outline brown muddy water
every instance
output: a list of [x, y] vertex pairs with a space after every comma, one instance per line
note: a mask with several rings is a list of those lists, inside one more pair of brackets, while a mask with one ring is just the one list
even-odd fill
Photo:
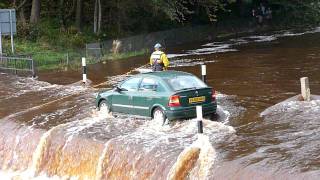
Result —
[[[38, 80], [1, 73], [0, 78], [0, 174], [1, 179], [122, 179], [319, 179], [320, 173], [320, 100], [315, 99], [310, 102], [292, 101], [281, 102], [300, 93], [299, 77], [309, 76], [312, 94], [320, 94], [320, 62], [320, 29], [299, 32], [289, 31], [276, 32], [257, 36], [251, 36], [185, 45], [170, 52], [171, 69], [185, 71], [200, 75], [199, 64], [203, 63], [207, 64], [207, 82], [218, 91], [218, 121], [204, 121], [204, 135], [197, 135], [196, 120], [179, 121], [163, 126], [159, 126], [148, 118], [119, 114], [107, 114], [95, 111], [94, 100], [97, 91], [107, 88], [133, 74], [143, 70], [149, 58], [140, 57], [119, 61], [115, 61], [93, 65], [88, 67], [88, 78], [93, 81], [91, 86], [84, 87], [77, 83], [81, 78], [80, 72], [56, 72], [40, 73]], [[92, 87], [101, 83], [98, 89]]]

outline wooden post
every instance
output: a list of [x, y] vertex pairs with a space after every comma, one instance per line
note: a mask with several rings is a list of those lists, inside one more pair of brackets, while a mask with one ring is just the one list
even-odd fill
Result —
[[36, 77], [35, 66], [34, 59], [31, 59], [31, 61], [32, 65], [31, 63], [32, 69], [32, 77], [35, 78]]
[[196, 106], [197, 121], [198, 131], [199, 134], [203, 134], [203, 125], [202, 121], [203, 117], [202, 110], [202, 106]]
[[66, 56], [67, 60], [67, 66], [69, 66], [69, 55], [68, 51]]
[[301, 87], [301, 94], [303, 98], [304, 101], [310, 101], [310, 96], [311, 96], [310, 92], [309, 83], [308, 77], [302, 77], [301, 79], [300, 77]]
[[88, 48], [86, 43], [85, 57], [88, 57]]
[[17, 59], [14, 59], [14, 64], [15, 74], [17, 74], [17, 61], [16, 63]]

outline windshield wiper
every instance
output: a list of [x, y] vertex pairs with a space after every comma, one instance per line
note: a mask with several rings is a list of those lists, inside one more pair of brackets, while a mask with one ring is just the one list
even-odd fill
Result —
[[190, 87], [186, 88], [179, 89], [176, 91], [189, 90], [196, 90], [198, 88], [194, 87]]

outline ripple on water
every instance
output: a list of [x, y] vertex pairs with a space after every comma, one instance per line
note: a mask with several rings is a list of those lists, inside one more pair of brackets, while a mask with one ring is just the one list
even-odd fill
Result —
[[[269, 108], [262, 112], [263, 122], [259, 124], [255, 124], [255, 128], [262, 131], [270, 131], [269, 132], [254, 138], [257, 143], [262, 143], [255, 153], [251, 154], [252, 159], [257, 159], [259, 156], [260, 162], [256, 165], [263, 166], [272, 166], [279, 169], [288, 169], [292, 171], [310, 171], [319, 169], [320, 166], [318, 153], [320, 150], [319, 134], [320, 128], [320, 100], [313, 100], [309, 102], [301, 101], [296, 101], [291, 98], [291, 99], [277, 104]], [[266, 143], [264, 142], [272, 141], [272, 143]]]

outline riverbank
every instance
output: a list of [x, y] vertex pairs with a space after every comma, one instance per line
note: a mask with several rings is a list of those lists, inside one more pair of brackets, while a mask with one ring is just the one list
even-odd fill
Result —
[[[15, 42], [15, 55], [8, 51], [5, 51], [5, 55], [10, 56], [15, 56], [30, 57], [35, 60], [36, 64], [37, 71], [43, 71], [65, 69], [71, 69], [76, 70], [81, 68], [81, 58], [86, 56], [86, 49], [82, 48], [76, 48], [68, 47], [70, 48], [57, 47], [49, 44], [45, 42], [36, 42], [25, 40], [16, 39]], [[92, 56], [88, 56], [86, 60], [88, 64], [94, 64], [98, 62], [105, 61], [109, 61], [128, 58], [143, 55], [149, 52], [147, 49], [143, 49], [139, 51], [125, 52], [115, 54], [111, 52], [102, 56], [103, 57], [97, 58]], [[5, 46], [4, 49], [9, 49], [10, 42], [7, 38], [3, 42]]]

